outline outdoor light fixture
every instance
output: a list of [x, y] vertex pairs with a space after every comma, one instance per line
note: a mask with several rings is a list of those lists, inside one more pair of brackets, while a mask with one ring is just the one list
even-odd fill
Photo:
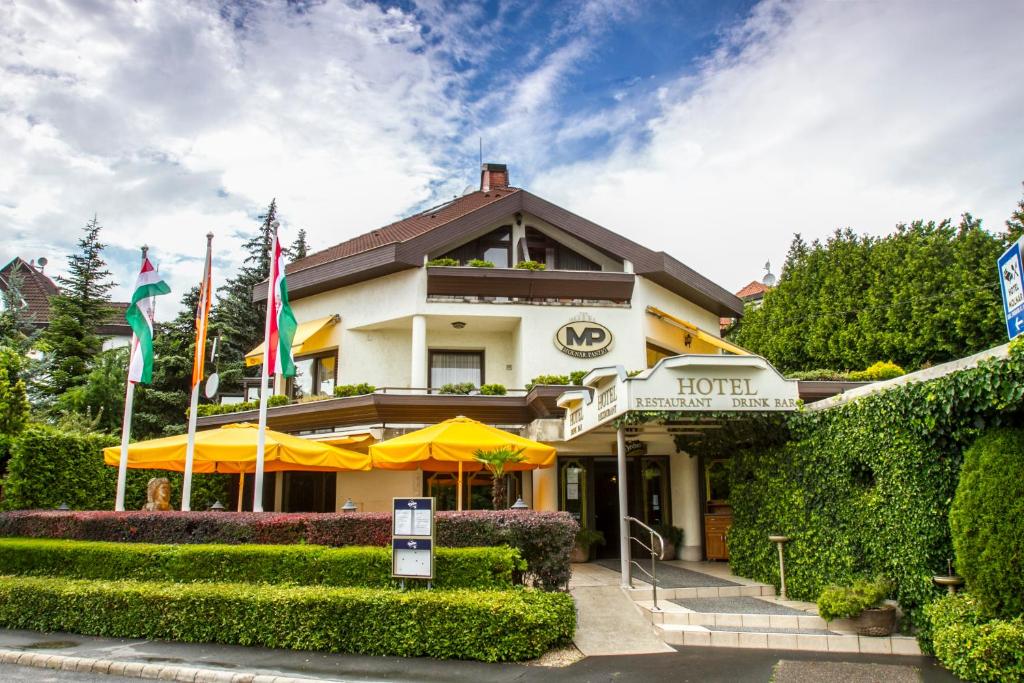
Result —
[[451, 323], [451, 326], [456, 329], [461, 329], [465, 328], [466, 324], [465, 322], [461, 321], [455, 321]]
[[225, 511], [225, 506], [218, 500], [216, 500], [213, 505], [210, 506], [209, 510], [214, 511]]
[[692, 334], [686, 333], [684, 337], [684, 345], [689, 348], [692, 344], [693, 339], [691, 335]]
[[342, 512], [348, 513], [357, 511], [358, 509], [357, 505], [349, 497], [346, 501], [341, 508]]
[[515, 215], [516, 224], [521, 226], [522, 222], [522, 214], [518, 212]]
[[511, 507], [511, 509], [520, 510], [529, 509], [529, 507], [520, 496]]

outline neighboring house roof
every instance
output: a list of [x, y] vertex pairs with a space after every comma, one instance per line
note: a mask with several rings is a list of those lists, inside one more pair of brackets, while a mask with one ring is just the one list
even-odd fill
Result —
[[16, 257], [0, 271], [0, 291], [8, 291], [11, 274], [17, 272], [21, 276], [20, 294], [26, 305], [26, 317], [36, 326], [44, 326], [49, 323], [50, 317], [49, 297], [59, 294], [59, 289], [53, 281], [34, 266], [26, 262], [21, 257]]
[[[49, 324], [51, 318], [49, 298], [60, 294], [60, 289], [53, 281], [34, 265], [26, 262], [20, 257], [16, 257], [0, 271], [0, 291], [8, 291], [10, 273], [17, 271], [21, 276], [21, 296], [27, 307], [26, 316], [34, 326], [41, 328]], [[102, 335], [131, 335], [131, 330], [124, 317], [125, 312], [129, 306], [129, 302], [109, 302], [113, 310], [107, 321], [96, 329], [96, 333]]]
[[770, 288], [762, 282], [756, 280], [751, 282], [736, 293], [736, 296], [746, 301], [763, 298], [764, 295]]
[[[356, 237], [292, 263], [287, 267], [289, 296], [296, 299], [408, 269], [422, 267], [425, 256], [506, 216], [519, 212], [529, 213], [613, 256], [631, 261], [635, 274], [642, 276], [719, 315], [742, 315], [743, 305], [740, 299], [664, 252], [651, 250], [520, 188], [508, 187], [492, 187], [487, 191], [481, 190], [469, 193], [452, 201]], [[264, 301], [267, 295], [266, 283], [254, 287], [253, 301]]]

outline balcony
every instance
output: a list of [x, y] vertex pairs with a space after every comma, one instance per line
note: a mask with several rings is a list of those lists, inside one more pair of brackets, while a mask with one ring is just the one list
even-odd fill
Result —
[[533, 301], [557, 300], [600, 301], [627, 303], [631, 300], [635, 279], [634, 274], [617, 272], [552, 270], [548, 271], [534, 271], [509, 268], [435, 267], [427, 267], [427, 297], [460, 297], [464, 298], [495, 297]]

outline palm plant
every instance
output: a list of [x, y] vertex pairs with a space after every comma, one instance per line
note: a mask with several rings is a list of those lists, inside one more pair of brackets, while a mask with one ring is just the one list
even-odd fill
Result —
[[522, 454], [524, 448], [516, 450], [508, 447], [500, 447], [489, 451], [478, 449], [473, 452], [476, 460], [482, 463], [492, 475], [492, 501], [495, 510], [501, 510], [507, 507], [505, 483], [505, 469], [508, 465], [522, 462], [524, 458]]

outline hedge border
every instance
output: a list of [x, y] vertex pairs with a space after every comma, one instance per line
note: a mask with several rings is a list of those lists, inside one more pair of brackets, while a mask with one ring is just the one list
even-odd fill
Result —
[[48, 632], [61, 631], [106, 637], [164, 639], [185, 642], [204, 642], [375, 655], [424, 656], [447, 659], [475, 659], [485, 661], [519, 661], [534, 658], [572, 638], [575, 627], [575, 607], [570, 595], [521, 589], [504, 591], [402, 591], [381, 589], [267, 586], [250, 584], [188, 584], [123, 581], [98, 581], [26, 577], [0, 577], [0, 627]]

